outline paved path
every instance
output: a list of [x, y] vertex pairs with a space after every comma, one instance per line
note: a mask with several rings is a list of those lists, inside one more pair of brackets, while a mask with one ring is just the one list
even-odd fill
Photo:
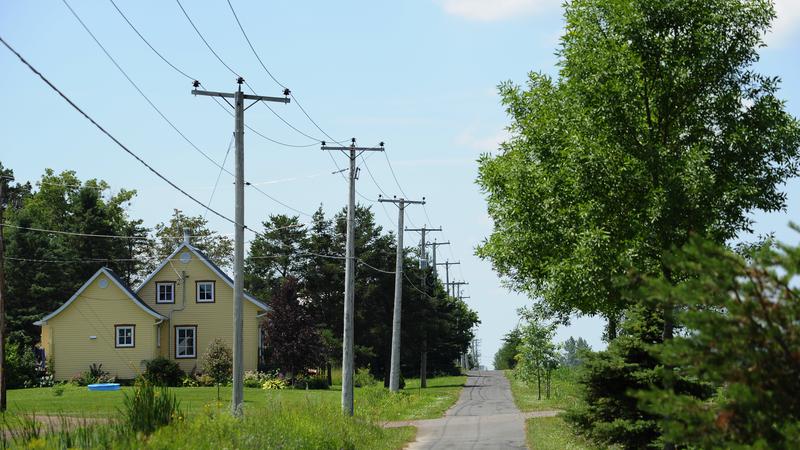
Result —
[[418, 428], [417, 439], [406, 448], [410, 450], [425, 449], [437, 450], [454, 449], [526, 449], [525, 419], [530, 417], [549, 416], [557, 415], [558, 411], [546, 411], [535, 413], [521, 413], [514, 403], [508, 381], [502, 371], [472, 371], [467, 374], [468, 378], [457, 403], [440, 419], [388, 423], [387, 426], [405, 426], [412, 425]]

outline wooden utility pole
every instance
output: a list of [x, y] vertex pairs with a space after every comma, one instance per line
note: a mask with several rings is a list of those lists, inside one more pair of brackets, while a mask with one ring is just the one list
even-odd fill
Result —
[[347, 236], [345, 272], [345, 287], [343, 337], [342, 388], [341, 404], [343, 413], [351, 417], [354, 412], [354, 398], [353, 387], [354, 365], [354, 299], [355, 277], [355, 216], [355, 183], [357, 179], [356, 158], [362, 153], [368, 151], [384, 151], [383, 141], [379, 147], [355, 147], [356, 139], [352, 138], [350, 147], [339, 147], [327, 146], [326, 142], [322, 142], [322, 150], [346, 152], [349, 156], [349, 188], [347, 218]]
[[7, 406], [6, 385], [5, 343], [6, 337], [5, 291], [4, 244], [4, 222], [5, 198], [5, 188], [6, 180], [11, 178], [0, 175], [0, 411], [6, 411]]
[[[441, 227], [437, 228], [428, 228], [424, 225], [422, 228], [410, 229], [406, 229], [406, 231], [417, 231], [421, 233], [421, 239], [419, 252], [421, 275], [421, 285], [422, 295], [427, 295], [426, 288], [428, 262], [426, 248], [426, 233], [429, 231], [442, 231]], [[427, 388], [427, 331], [424, 329], [420, 358], [420, 388]], [[422, 296], [423, 300], [424, 302], [424, 296]]]
[[438, 273], [437, 266], [440, 265], [437, 261], [437, 247], [444, 245], [450, 245], [450, 241], [440, 243], [435, 240], [433, 242], [427, 244], [432, 247], [432, 264], [431, 264], [433, 272], [434, 278], [437, 279], [438, 277]]
[[443, 263], [437, 263], [437, 265], [444, 265], [446, 270], [445, 275], [445, 288], [448, 296], [452, 296], [450, 292], [449, 270], [450, 265], [458, 265], [461, 263], [459, 262], [449, 262], [449, 260]]
[[237, 78], [238, 88], [235, 93], [226, 93], [198, 90], [200, 83], [194, 80], [192, 94], [196, 95], [229, 98], [234, 98], [235, 120], [235, 210], [234, 277], [233, 320], [233, 384], [231, 406], [232, 413], [236, 416], [242, 415], [244, 369], [243, 364], [243, 315], [242, 311], [244, 276], [244, 130], [244, 100], [254, 100], [253, 104], [260, 101], [286, 103], [290, 102], [288, 89], [284, 90], [285, 97], [272, 97], [244, 94], [241, 89], [244, 78]]
[[403, 237], [404, 231], [404, 209], [407, 204], [425, 204], [424, 197], [422, 201], [412, 201], [401, 198], [399, 199], [384, 199], [379, 197], [379, 202], [388, 202], [397, 204], [399, 210], [398, 215], [398, 224], [395, 281], [391, 350], [389, 388], [391, 392], [397, 392], [400, 387], [400, 370], [401, 329], [402, 299], [403, 269], [404, 255]]

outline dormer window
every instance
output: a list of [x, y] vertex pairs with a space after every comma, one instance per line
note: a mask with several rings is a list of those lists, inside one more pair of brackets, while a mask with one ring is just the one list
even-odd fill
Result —
[[211, 303], [215, 302], [215, 281], [196, 281], [196, 303]]
[[175, 303], [175, 282], [156, 282], [156, 303]]

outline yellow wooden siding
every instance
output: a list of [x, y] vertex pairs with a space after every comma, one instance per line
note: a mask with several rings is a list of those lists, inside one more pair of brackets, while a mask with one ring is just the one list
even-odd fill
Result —
[[[223, 339], [231, 348], [233, 340], [232, 305], [233, 289], [194, 254], [185, 249], [180, 252], [145, 284], [138, 291], [139, 297], [161, 314], [171, 318], [168, 328], [162, 331], [162, 344], [161, 353], [178, 362], [182, 370], [189, 372], [194, 368], [201, 370], [201, 358], [209, 344], [216, 338]], [[258, 348], [259, 336], [257, 315], [260, 310], [249, 301], [243, 300], [243, 311], [244, 333], [243, 346], [244, 350], [243, 361], [245, 370], [256, 370], [258, 363]], [[196, 358], [189, 359], [175, 358], [175, 326], [197, 325]], [[196, 281], [215, 281], [215, 303], [196, 303], [196, 285]], [[175, 304], [156, 304], [156, 284], [160, 282], [175, 282]], [[178, 276], [185, 271], [187, 276], [187, 286], [184, 303], [184, 288]], [[185, 263], [181, 262], [181, 256], [185, 251], [191, 255], [189, 262]]]
[[42, 325], [41, 333], [41, 337], [40, 344], [45, 353], [45, 358], [49, 361], [52, 355], [52, 331], [49, 325]]
[[[144, 370], [143, 362], [156, 356], [155, 329], [156, 318], [147, 313], [111, 280], [101, 273], [67, 308], [51, 319], [42, 328], [42, 338], [50, 340], [51, 350], [49, 354], [57, 380], [66, 380], [88, 370], [92, 363], [102, 364], [103, 369], [119, 379], [133, 379]], [[115, 348], [115, 324], [135, 325], [134, 339], [135, 348]], [[107, 288], [100, 288], [99, 283], [102, 279], [107, 282]]]

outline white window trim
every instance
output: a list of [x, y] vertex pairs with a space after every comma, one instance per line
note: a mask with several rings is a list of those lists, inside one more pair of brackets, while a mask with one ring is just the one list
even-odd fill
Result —
[[[174, 282], [156, 282], [156, 304], [175, 304], [176, 286]], [[160, 300], [160, 286], [170, 286], [171, 288], [172, 297], [171, 300]]]
[[[193, 359], [197, 358], [197, 326], [175, 326], [175, 359]], [[179, 332], [182, 330], [191, 330], [193, 334], [192, 345], [192, 355], [179, 355], [178, 351], [179, 339]]]
[[[215, 282], [211, 281], [197, 281], [196, 284], [196, 303], [215, 303]], [[211, 299], [200, 299], [200, 285], [211, 285]]]
[[[115, 348], [131, 348], [135, 347], [135, 325], [115, 325]], [[131, 344], [120, 344], [120, 335], [118, 331], [128, 329], [131, 331]]]

